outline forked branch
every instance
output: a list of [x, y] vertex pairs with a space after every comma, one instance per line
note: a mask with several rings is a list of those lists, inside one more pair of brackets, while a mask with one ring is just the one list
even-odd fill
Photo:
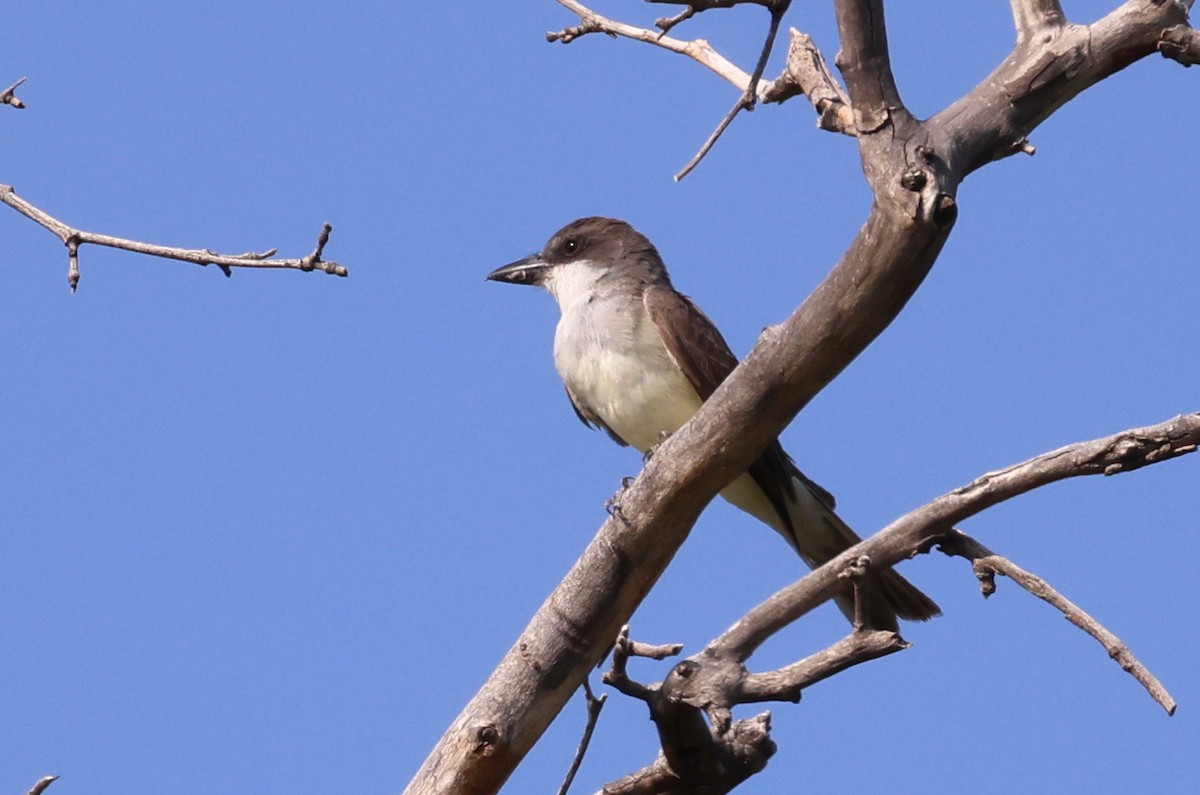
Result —
[[684, 41], [666, 36], [662, 33], [612, 20], [597, 13], [575, 0], [558, 0], [559, 3], [580, 17], [581, 25], [546, 33], [547, 41], [567, 44], [584, 35], [598, 33], [640, 41], [688, 57], [717, 74], [743, 92], [751, 83], [751, 75], [723, 57], [703, 39]]
[[[887, 61], [886, 37], [879, 0], [836, 0], [847, 90], [853, 102], [861, 161], [874, 198], [870, 215], [826, 278], [785, 321], [766, 330], [753, 350], [688, 423], [668, 439], [620, 499], [620, 513], [611, 515], [557, 588], [548, 597], [484, 685], [446, 731], [410, 784], [407, 793], [483, 793], [497, 790], [597, 662], [672, 559], [704, 506], [736, 473], [745, 471], [791, 420], [898, 316], [932, 267], [953, 226], [957, 214], [956, 189], [966, 175], [992, 161], [1021, 150], [1026, 135], [1072, 97], [1157, 49], [1163, 30], [1187, 23], [1183, 0], [1130, 0], [1091, 26], [1067, 26], [1045, 46], [1015, 50], [976, 88], [929, 120], [918, 121], [902, 108]], [[895, 564], [963, 519], [1012, 496], [1065, 477], [1131, 468], [1193, 450], [1200, 437], [1200, 415], [1187, 415], [1169, 423], [1049, 454], [1012, 470], [990, 475], [909, 514], [757, 608], [717, 640], [746, 655], [777, 630], [842, 587], [837, 574], [864, 554], [875, 568]], [[608, 32], [663, 46], [654, 32], [626, 27], [607, 28], [584, 15], [584, 32]], [[720, 58], [731, 69], [716, 70], [744, 91], [751, 76]], [[572, 0], [558, 0], [572, 10], [588, 10]], [[663, 37], [676, 52], [683, 52], [685, 44]]]
[[755, 607], [709, 645], [716, 653], [744, 661], [767, 639], [841, 590], [840, 573], [863, 555], [876, 567], [890, 566], [928, 549], [964, 520], [1009, 499], [1060, 480], [1087, 475], [1114, 475], [1194, 452], [1200, 442], [1200, 412], [1181, 416], [1153, 426], [1132, 429], [1100, 439], [1069, 445], [981, 477], [910, 512]]
[[[752, 110], [767, 91], [761, 79], [773, 47], [783, 17], [792, 0], [712, 0], [687, 4], [688, 8], [675, 17], [656, 19], [657, 32], [612, 20], [573, 0], [557, 0], [561, 4], [579, 16], [582, 24], [547, 34], [547, 41], [568, 43], [589, 33], [604, 33], [611, 36], [628, 38], [657, 46], [690, 57], [716, 73], [741, 90], [742, 94], [694, 156], [674, 177], [677, 182], [692, 171], [707, 154], [739, 113], [744, 110]], [[772, 16], [755, 68], [748, 74], [721, 56], [703, 39], [685, 42], [664, 35], [676, 25], [702, 11], [717, 8], [728, 8], [744, 4], [764, 5]], [[782, 101], [780, 92], [776, 92], [776, 101]]]
[[205, 249], [182, 249], [137, 241], [86, 231], [69, 226], [16, 195], [13, 187], [0, 184], [0, 201], [39, 224], [59, 238], [68, 249], [69, 266], [68, 279], [72, 292], [77, 288], [80, 276], [78, 250], [82, 245], [90, 244], [114, 248], [157, 257], [177, 260], [203, 266], [215, 265], [230, 277], [233, 268], [280, 268], [307, 271], [319, 270], [329, 274], [344, 277], [348, 275], [347, 269], [337, 262], [323, 260], [322, 255], [332, 229], [328, 223], [323, 226], [313, 251], [301, 258], [275, 259], [276, 249], [232, 255], [221, 254]]

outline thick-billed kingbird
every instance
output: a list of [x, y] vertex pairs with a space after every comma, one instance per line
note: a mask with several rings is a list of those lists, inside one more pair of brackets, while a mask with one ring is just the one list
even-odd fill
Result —
[[[676, 432], [734, 369], [738, 361], [714, 324], [685, 296], [674, 289], [659, 253], [648, 239], [621, 220], [592, 216], [572, 222], [553, 235], [541, 251], [489, 273], [488, 280], [541, 286], [554, 296], [561, 312], [554, 339], [554, 363], [577, 415], [585, 424], [602, 429], [616, 442], [646, 452], [666, 434]], [[720, 492], [725, 499], [778, 531], [811, 567], [819, 566], [861, 540], [834, 512], [834, 497], [805, 476], [775, 440], [749, 468]], [[940, 613], [936, 604], [891, 568], [873, 574], [866, 618], [875, 629], [897, 629], [897, 617], [922, 621]], [[854, 621], [853, 599], [839, 595], [838, 606]]]

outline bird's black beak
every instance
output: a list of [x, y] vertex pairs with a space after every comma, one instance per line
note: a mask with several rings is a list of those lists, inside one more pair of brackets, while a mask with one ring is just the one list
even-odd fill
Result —
[[548, 267], [541, 254], [537, 253], [517, 261], [498, 268], [487, 275], [486, 280], [516, 284], [540, 285]]

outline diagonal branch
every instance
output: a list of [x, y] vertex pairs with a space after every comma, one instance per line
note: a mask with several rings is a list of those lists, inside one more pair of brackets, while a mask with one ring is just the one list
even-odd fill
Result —
[[768, 638], [834, 595], [842, 587], [837, 575], [860, 556], [868, 556], [875, 567], [890, 566], [929, 548], [931, 543], [940, 541], [958, 523], [1004, 501], [1062, 479], [1088, 475], [1110, 475], [1125, 472], [1194, 452], [1200, 444], [1200, 413], [1183, 415], [1153, 426], [1127, 430], [1111, 436], [1069, 445], [983, 476], [908, 513], [862, 543], [856, 545], [756, 606], [709, 645], [715, 653], [744, 661]]
[[940, 550], [947, 554], [962, 557], [970, 561], [986, 598], [995, 590], [994, 575], [998, 573], [1007, 576], [1027, 591], [1060, 611], [1066, 619], [1097, 640], [1116, 663], [1138, 681], [1169, 716], [1175, 714], [1177, 703], [1157, 678], [1137, 659], [1123, 642], [1086, 612], [1073, 603], [1041, 578], [1021, 568], [1010, 560], [995, 553], [976, 540], [953, 529], [938, 544]]
[[583, 683], [587, 718], [584, 731], [577, 749], [563, 782], [558, 791], [558, 795], [567, 795], [588, 748], [603, 707], [607, 700], [607, 694], [603, 694], [597, 698], [592, 691], [589, 683], [586, 679]]
[[[688, 8], [675, 17], [656, 20], [660, 33], [608, 19], [574, 0], [557, 0], [560, 4], [577, 14], [581, 20], [580, 25], [547, 34], [547, 40], [568, 43], [583, 35], [598, 33], [628, 38], [657, 46], [690, 57], [715, 72], [740, 89], [743, 93], [694, 156], [674, 177], [676, 182], [688, 175], [709, 152], [741, 110], [752, 110], [766, 89], [761, 79], [774, 44], [782, 19], [792, 0], [715, 0], [688, 4]], [[772, 15], [768, 31], [754, 70], [749, 75], [718, 54], [706, 41], [700, 39], [684, 42], [664, 35], [674, 26], [698, 12], [714, 8], [726, 8], [748, 3], [765, 6]]]
[[42, 795], [49, 786], [60, 777], [56, 775], [48, 775], [38, 780], [28, 792], [27, 795]]
[[754, 0], [768, 7], [771, 15], [768, 31], [757, 62], [748, 85], [741, 96], [722, 120], [697, 153], [674, 177], [675, 181], [679, 181], [689, 174], [707, 154], [734, 119], [743, 110], [752, 111], [756, 105], [761, 78], [773, 48], [782, 19], [792, 0]]
[[[764, 331], [751, 353], [681, 429], [665, 441], [634, 483], [620, 495], [620, 513], [610, 516], [555, 591], [549, 595], [487, 681], [446, 730], [408, 786], [407, 793], [487, 793], [500, 787], [607, 649], [610, 642], [661, 575], [707, 503], [754, 460], [803, 407], [884, 331], [922, 284], [955, 223], [957, 187], [969, 172], [1020, 147], [1022, 135], [1082, 90], [1155, 51], [1161, 30], [1187, 21], [1179, 3], [1131, 0], [1092, 27], [1067, 30], [1057, 38], [1080, 46], [1063, 56], [1055, 50], [1014, 52], [990, 79], [930, 121], [916, 122], [900, 105], [886, 54], [879, 0], [836, 0], [843, 35], [843, 74], [855, 107], [860, 155], [875, 199], [869, 216], [832, 271], [785, 321]], [[930, 513], [907, 517], [802, 580], [808, 610], [838, 589], [837, 574], [854, 558], [866, 554], [876, 567], [896, 563], [916, 548], [908, 542], [949, 530], [958, 519], [1008, 497], [952, 493], [926, 507]], [[1022, 73], [1036, 78], [1039, 55], [1048, 57], [1062, 83], [1004, 79]], [[864, 125], [864, 121], [891, 122], [891, 130]], [[1178, 421], [1200, 426], [1194, 415]]]
[[137, 241], [81, 230], [67, 225], [16, 195], [12, 186], [0, 185], [0, 201], [49, 230], [67, 246], [69, 258], [69, 283], [73, 292], [77, 287], [80, 276], [78, 261], [78, 250], [81, 245], [90, 244], [114, 248], [157, 257], [182, 261], [203, 266], [216, 265], [229, 277], [232, 273], [231, 268], [280, 268], [307, 271], [319, 270], [329, 274], [344, 277], [348, 275], [347, 269], [338, 262], [322, 260], [323, 251], [333, 227], [326, 223], [320, 233], [314, 250], [304, 257], [288, 259], [275, 259], [276, 249], [232, 255], [219, 254], [206, 249], [182, 249]]

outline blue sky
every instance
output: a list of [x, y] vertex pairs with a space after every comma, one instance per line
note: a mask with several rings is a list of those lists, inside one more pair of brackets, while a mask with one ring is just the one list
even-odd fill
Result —
[[[0, 672], [0, 792], [23, 792], [42, 774], [60, 774], [54, 793], [398, 792], [604, 519], [603, 502], [641, 459], [577, 423], [553, 370], [549, 349], [556, 310], [547, 295], [483, 282], [490, 269], [534, 251], [562, 223], [590, 213], [625, 217], [657, 243], [676, 279], [744, 355], [762, 327], [782, 319], [825, 274], [864, 219], [869, 200], [852, 141], [816, 130], [810, 108], [798, 101], [740, 117], [702, 166], [679, 185], [670, 180], [737, 97], [734, 89], [689, 61], [641, 45], [594, 36], [563, 48], [543, 38], [573, 19], [552, 0], [515, 4], [16, 2], [7, 10], [0, 84], [28, 74], [25, 111], [0, 108], [6, 155], [0, 181], [69, 224], [117, 235], [234, 252], [278, 246], [285, 257], [308, 253], [322, 221], [335, 226], [327, 254], [350, 267], [350, 279], [286, 272], [233, 274], [85, 247], [79, 293], [67, 291], [65, 251], [48, 233], [6, 209], [0, 213]], [[1197, 350], [1196, 73], [1154, 57], [1077, 98], [1032, 135], [1038, 154], [994, 163], [962, 186], [958, 224], [935, 270], [902, 316], [786, 429], [784, 444], [808, 474], [838, 495], [843, 516], [864, 533], [980, 474], [1058, 446], [1197, 410]], [[936, 792], [1101, 791], [1184, 792], [1200, 776], [1195, 569], [1198, 459], [1186, 458], [1123, 476], [1061, 484], [989, 511], [963, 528], [1052, 582], [1125, 640], [1182, 704], [1170, 719], [1089, 639], [1008, 582], [985, 604], [965, 563], [931, 556], [903, 566], [946, 610], [943, 619], [904, 631], [914, 648], [811, 688], [800, 705], [773, 705], [777, 756], [743, 792], [879, 790]], [[636, 638], [699, 648], [753, 604], [804, 571], [775, 536], [724, 504], [713, 504], [632, 625]], [[1013, 38], [1006, 4], [898, 3], [889, 9], [898, 82], [913, 111], [927, 116], [967, 90], [1004, 57]], [[643, 706], [612, 695], [574, 791], [586, 792], [653, 759], [655, 738]], [[510, 782], [508, 792], [554, 792], [584, 723], [582, 701], [572, 702]], [[684, 26], [742, 64], [752, 63], [766, 14], [738, 8]], [[841, 637], [846, 625], [831, 607], [782, 634], [751, 661], [762, 669], [795, 660]], [[829, 4], [803, 3], [788, 17], [832, 56], [836, 47]], [[665, 9], [614, 0], [599, 8], [646, 25]], [[1089, 22], [1110, 3], [1067, 3], [1072, 18]], [[667, 668], [643, 662], [631, 673], [655, 681]]]

